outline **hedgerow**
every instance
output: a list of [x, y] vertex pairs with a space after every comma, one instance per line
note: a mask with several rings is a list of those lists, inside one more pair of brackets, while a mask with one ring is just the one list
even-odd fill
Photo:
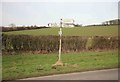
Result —
[[[24, 35], [11, 35], [3, 34], [2, 37], [2, 49], [3, 53], [7, 53], [20, 52], [28, 52], [39, 53], [43, 53], [58, 52], [59, 48], [59, 36], [40, 36]], [[78, 36], [62, 36], [62, 51], [65, 52], [69, 52], [74, 51], [74, 52], [78, 51], [91, 50], [97, 50], [114, 49], [118, 49], [118, 44], [119, 40], [118, 37], [101, 36], [96, 36], [92, 37], [86, 36], [88, 37]]]

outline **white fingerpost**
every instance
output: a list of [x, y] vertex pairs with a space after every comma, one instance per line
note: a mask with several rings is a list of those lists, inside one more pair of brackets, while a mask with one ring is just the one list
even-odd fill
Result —
[[59, 56], [57, 57], [59, 57], [57, 62], [56, 63], [52, 65], [52, 67], [57, 66], [63, 66], [64, 65], [62, 61], [61, 60], [61, 54], [62, 46], [61, 48], [62, 42], [62, 22], [63, 22], [61, 18], [60, 25], [60, 31], [59, 29], [58, 33], [60, 37], [59, 44]]
[[60, 25], [60, 29], [59, 34], [60, 38], [59, 45], [59, 59], [58, 59], [60, 62], [61, 58], [61, 44], [62, 42], [61, 41], [62, 37], [61, 39], [62, 35], [62, 20], [61, 18]]

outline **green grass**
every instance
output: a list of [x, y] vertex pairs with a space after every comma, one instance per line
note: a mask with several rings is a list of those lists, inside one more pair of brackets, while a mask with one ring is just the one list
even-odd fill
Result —
[[70, 53], [63, 53], [62, 56], [62, 60], [65, 64], [65, 66], [58, 67], [55, 69], [56, 68], [52, 68], [52, 64], [54, 64], [57, 60], [57, 53], [45, 54], [26, 54], [8, 55], [3, 55], [2, 64], [3, 62], [3, 68], [2, 72], [3, 76], [3, 80], [10, 80], [23, 78], [37, 76], [47, 75], [51, 74], [64, 73], [71, 72], [84, 71], [100, 69], [115, 68], [119, 67], [118, 66], [118, 52], [115, 50], [111, 51], [107, 51], [97, 52], [82, 52], [76, 53], [78, 52]]
[[[63, 28], [63, 36], [118, 36], [118, 26], [116, 25], [114, 26], [96, 26], [82, 27], [68, 28]], [[29, 30], [18, 31], [4, 32], [2, 33], [9, 34], [18, 34], [33, 35], [58, 35], [59, 28], [46, 28], [48, 29], [43, 29]]]

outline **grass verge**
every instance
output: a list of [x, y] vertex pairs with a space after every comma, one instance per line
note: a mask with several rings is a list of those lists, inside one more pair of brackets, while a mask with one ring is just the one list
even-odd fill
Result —
[[11, 80], [24, 78], [31, 77], [41, 76], [46, 75], [62, 73], [86, 71], [91, 70], [103, 69], [112, 68], [117, 68], [118, 66], [118, 52], [117, 50], [113, 50], [111, 51], [93, 52], [83, 52], [75, 53], [77, 52], [71, 53], [63, 53], [62, 56], [62, 61], [64, 62], [65, 66], [58, 67], [54, 68], [52, 68], [52, 64], [54, 64], [57, 60], [58, 53], [46, 54], [27, 54], [9, 55], [3, 55], [2, 59], [3, 67], [2, 71], [3, 77], [2, 75], [3, 80]]

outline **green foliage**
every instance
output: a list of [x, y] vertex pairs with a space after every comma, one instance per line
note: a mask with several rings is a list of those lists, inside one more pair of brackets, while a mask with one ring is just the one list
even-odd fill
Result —
[[62, 44], [62, 48], [64, 52], [77, 51], [81, 51], [86, 49], [85, 46], [86, 46], [87, 38], [86, 37], [76, 36], [66, 36], [62, 38], [63, 43]]
[[88, 50], [90, 50], [92, 47], [93, 43], [93, 39], [94, 38], [90, 37], [87, 39], [86, 48]]
[[2, 31], [5, 32], [14, 31], [27, 30], [39, 29], [46, 28], [50, 28], [48, 27], [42, 27], [34, 26], [30, 26], [24, 27], [26, 26], [18, 27], [17, 27], [13, 24], [11, 24], [9, 28], [7, 27], [2, 27]]
[[118, 41], [119, 43], [118, 37], [101, 37], [103, 36], [99, 37], [97, 36], [93, 38], [93, 48], [96, 49], [117, 49], [118, 47]]
[[[58, 52], [59, 44], [59, 36], [38, 36], [22, 35], [7, 35], [3, 34], [2, 41], [2, 47], [3, 53], [6, 52], [6, 53], [21, 52], [28, 52], [26, 51], [30, 52], [32, 51], [34, 53], [43, 53]], [[112, 49], [117, 49], [118, 47], [118, 37], [109, 37], [105, 36], [107, 37], [97, 36], [93, 37], [90, 39], [89, 39], [90, 37], [73, 36], [63, 36], [62, 39], [62, 51], [65, 52], [69, 52], [73, 51], [73, 52], [77, 51], [90, 50], [94, 50], [101, 49], [99, 50]]]

